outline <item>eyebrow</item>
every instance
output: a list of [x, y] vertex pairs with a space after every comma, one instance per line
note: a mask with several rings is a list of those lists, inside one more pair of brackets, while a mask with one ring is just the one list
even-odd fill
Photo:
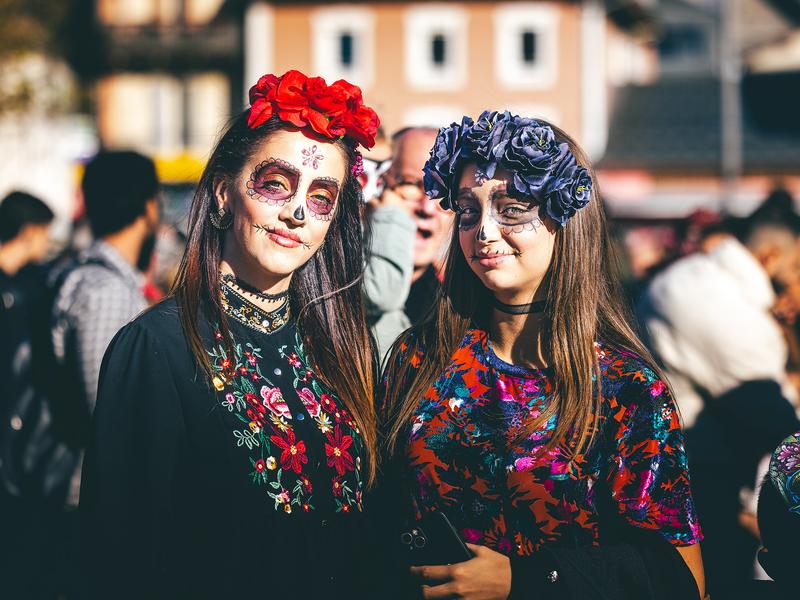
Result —
[[260, 163], [254, 170], [254, 172], [259, 172], [267, 168], [276, 166], [293, 174], [298, 176], [302, 173], [299, 168], [282, 159], [274, 158], [268, 158]]
[[491, 189], [489, 197], [492, 202], [498, 198], [498, 197], [509, 196], [507, 186], [504, 182], [503, 184], [497, 184]]
[[312, 180], [312, 185], [317, 184], [326, 184], [334, 186], [338, 190], [340, 186], [340, 181], [333, 177], [323, 176], [321, 177], [317, 177]]
[[477, 200], [477, 197], [471, 188], [465, 188], [467, 187], [458, 189], [457, 198], [465, 197], [470, 199]]

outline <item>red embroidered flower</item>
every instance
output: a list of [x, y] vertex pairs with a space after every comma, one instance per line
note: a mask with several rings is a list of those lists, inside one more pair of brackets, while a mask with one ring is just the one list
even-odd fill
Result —
[[296, 440], [293, 430], [289, 429], [286, 433], [286, 440], [276, 435], [270, 437], [271, 441], [283, 450], [280, 459], [282, 468], [287, 469], [291, 468], [294, 472], [299, 474], [302, 469], [302, 465], [307, 463], [306, 448], [304, 441], [300, 440]]
[[287, 359], [290, 365], [295, 368], [299, 368], [302, 364], [297, 354], [293, 352], [293, 353], [288, 356]]
[[340, 426], [336, 425], [333, 434], [329, 433], [327, 435], [328, 442], [325, 443], [325, 448], [327, 459], [327, 465], [336, 469], [337, 473], [341, 476], [347, 471], [352, 471], [354, 466], [354, 462], [351, 455], [347, 450], [352, 444], [352, 437], [347, 435], [342, 434]]
[[312, 484], [309, 478], [305, 475], [301, 475], [300, 480], [301, 483], [305, 492], [309, 495], [312, 491]]
[[247, 375], [248, 371], [248, 370], [245, 366], [241, 366], [239, 370], [240, 374], [243, 375]]
[[222, 333], [218, 330], [216, 330], [214, 336], [216, 340], [222, 340], [223, 338], [223, 337]]
[[249, 94], [251, 106], [247, 124], [254, 129], [276, 115], [286, 123], [307, 131], [313, 135], [334, 139], [345, 136], [368, 148], [372, 147], [379, 123], [377, 115], [372, 109], [364, 105], [360, 88], [341, 79], [328, 86], [322, 77], [309, 78], [297, 70], [290, 70], [280, 77], [271, 74], [263, 76], [250, 90]]
[[340, 477], [334, 477], [332, 481], [332, 493], [334, 497], [342, 497], [342, 483]]
[[267, 467], [265, 461], [262, 459], [257, 460], [254, 465], [255, 470], [259, 473], [261, 473], [266, 470]]
[[230, 360], [226, 358], [225, 360], [224, 358], [221, 364], [221, 367], [223, 371], [227, 371], [231, 368], [232, 364]]
[[328, 394], [323, 393], [320, 397], [321, 402], [325, 410], [329, 412], [335, 408], [335, 404], [334, 404], [332, 396]]

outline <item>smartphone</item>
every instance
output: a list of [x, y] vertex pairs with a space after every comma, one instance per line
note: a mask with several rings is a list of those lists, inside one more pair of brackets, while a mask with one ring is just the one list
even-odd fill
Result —
[[445, 514], [439, 510], [423, 515], [422, 519], [400, 534], [400, 543], [407, 553], [409, 564], [414, 566], [435, 565], [448, 565], [466, 561], [472, 558], [473, 554], [466, 546]]

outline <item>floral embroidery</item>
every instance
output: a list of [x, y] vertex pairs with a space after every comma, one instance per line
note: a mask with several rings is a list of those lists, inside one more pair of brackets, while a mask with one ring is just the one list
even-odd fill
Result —
[[[268, 378], [261, 370], [262, 350], [250, 344], [235, 344], [233, 356], [228, 356], [218, 331], [213, 336], [218, 343], [209, 354], [214, 371], [213, 384], [219, 393], [221, 406], [240, 423], [232, 432], [237, 447], [245, 448], [249, 455], [251, 482], [264, 487], [276, 510], [290, 515], [295, 508], [305, 512], [315, 511], [314, 485], [310, 476], [305, 471], [310, 460], [306, 441], [298, 437], [293, 414], [281, 388]], [[331, 473], [330, 492], [337, 512], [349, 512], [354, 508], [361, 511], [362, 487], [360, 454], [365, 449], [354, 420], [344, 408], [339, 406], [336, 396], [317, 378], [307, 362], [299, 335], [295, 335], [296, 347], [282, 346], [278, 354], [292, 370], [294, 392], [323, 438], [327, 465]]]
[[286, 360], [294, 374], [294, 386], [300, 400], [322, 434], [326, 436], [325, 448], [327, 466], [335, 470], [336, 476], [333, 480], [332, 489], [338, 512], [349, 512], [353, 506], [361, 511], [362, 480], [360, 459], [358, 457], [364, 450], [359, 430], [354, 420], [345, 408], [338, 405], [338, 401], [324, 383], [317, 379], [305, 356], [303, 344], [299, 334], [295, 335], [295, 347], [292, 352], [287, 345], [279, 348], [279, 355]]

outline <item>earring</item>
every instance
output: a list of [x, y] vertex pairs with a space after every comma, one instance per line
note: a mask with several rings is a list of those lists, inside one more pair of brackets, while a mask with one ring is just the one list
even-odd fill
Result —
[[233, 220], [233, 216], [232, 212], [228, 211], [223, 207], [219, 207], [218, 211], [209, 213], [209, 219], [213, 227], [219, 230], [227, 230], [231, 225]]

